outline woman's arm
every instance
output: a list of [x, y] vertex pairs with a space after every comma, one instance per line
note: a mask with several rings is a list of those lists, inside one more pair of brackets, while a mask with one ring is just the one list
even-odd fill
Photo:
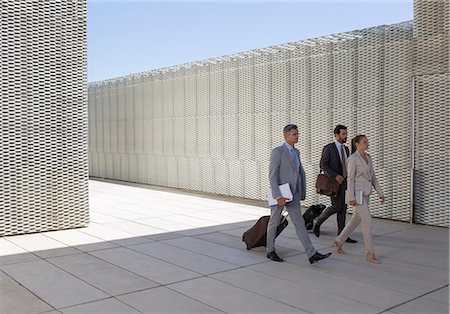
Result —
[[356, 163], [355, 156], [350, 156], [348, 159], [348, 169], [347, 182], [348, 200], [351, 205], [355, 205], [350, 203], [353, 202], [351, 201], [355, 202], [355, 187], [356, 167]]

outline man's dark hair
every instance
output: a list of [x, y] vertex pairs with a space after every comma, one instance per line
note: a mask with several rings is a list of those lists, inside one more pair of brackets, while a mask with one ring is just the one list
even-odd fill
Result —
[[339, 135], [341, 130], [347, 130], [347, 127], [344, 125], [337, 125], [334, 130], [334, 134], [335, 134]]
[[297, 125], [291, 124], [289, 124], [285, 126], [283, 130], [283, 133], [287, 133], [294, 129], [298, 129]]

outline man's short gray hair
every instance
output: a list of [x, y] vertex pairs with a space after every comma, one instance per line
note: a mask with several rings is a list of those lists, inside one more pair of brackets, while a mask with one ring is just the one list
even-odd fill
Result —
[[285, 134], [289, 132], [294, 129], [298, 129], [297, 125], [293, 124], [289, 124], [285, 126], [283, 130], [284, 135]]

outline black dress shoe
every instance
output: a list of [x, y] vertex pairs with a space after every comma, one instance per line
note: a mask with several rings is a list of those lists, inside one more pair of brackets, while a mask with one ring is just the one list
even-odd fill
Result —
[[273, 251], [267, 254], [267, 258], [268, 258], [273, 261], [278, 262], [283, 262], [284, 260], [277, 255], [275, 251]]
[[348, 237], [345, 241], [345, 242], [350, 243], [356, 243], [359, 241], [355, 240], [354, 240]]
[[310, 264], [313, 264], [319, 261], [329, 257], [332, 254], [330, 253], [322, 254], [318, 252], [317, 251], [314, 255], [309, 258], [309, 259]]
[[315, 224], [313, 228], [313, 231], [317, 238], [318, 237], [320, 236], [320, 225], [316, 224]]

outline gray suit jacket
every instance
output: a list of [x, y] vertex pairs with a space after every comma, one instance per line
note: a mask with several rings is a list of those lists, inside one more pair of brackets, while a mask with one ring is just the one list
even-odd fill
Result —
[[349, 201], [355, 200], [355, 191], [363, 191], [363, 195], [370, 195], [372, 191], [372, 185], [377, 192], [378, 196], [384, 196], [376, 177], [371, 157], [366, 153], [369, 163], [368, 165], [358, 151], [357, 151], [348, 158], [348, 185]]
[[300, 200], [304, 200], [306, 196], [306, 175], [300, 160], [300, 154], [297, 148], [294, 149], [299, 159], [299, 171], [296, 171], [291, 156], [287, 147], [284, 144], [273, 149], [270, 157], [269, 174], [269, 179], [273, 197], [276, 199], [282, 196], [278, 186], [283, 184], [288, 183], [293, 193], [297, 190], [299, 194]]

